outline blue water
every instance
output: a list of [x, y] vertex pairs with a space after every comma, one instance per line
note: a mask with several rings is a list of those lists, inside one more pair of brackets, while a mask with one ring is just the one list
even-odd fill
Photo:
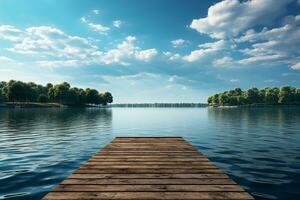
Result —
[[99, 109], [0, 109], [0, 199], [39, 199], [64, 179], [91, 156], [117, 136], [164, 136], [173, 135], [182, 136], [210, 158], [218, 166], [239, 184], [258, 199], [273, 199], [296, 200], [300, 198], [300, 107], [296, 108], [219, 109], [207, 108], [125, 108]]

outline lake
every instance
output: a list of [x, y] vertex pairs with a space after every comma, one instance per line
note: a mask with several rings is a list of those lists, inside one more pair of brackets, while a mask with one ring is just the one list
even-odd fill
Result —
[[276, 107], [274, 108], [236, 108], [232, 109], [210, 108], [123, 108], [101, 109], [0, 109], [0, 199], [39, 199], [69, 175], [91, 156], [117, 136], [182, 136], [206, 155], [235, 181], [241, 185], [257, 199], [291, 199], [295, 200], [300, 198], [300, 107]]

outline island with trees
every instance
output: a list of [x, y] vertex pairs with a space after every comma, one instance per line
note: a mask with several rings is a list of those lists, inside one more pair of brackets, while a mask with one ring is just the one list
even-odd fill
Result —
[[263, 89], [252, 88], [244, 91], [239, 88], [235, 88], [235, 89], [222, 92], [209, 97], [207, 101], [209, 105], [214, 106], [249, 106], [272, 105], [300, 105], [300, 88], [296, 88], [291, 86], [285, 86], [280, 88], [275, 87], [273, 88], [268, 87]]
[[13, 107], [17, 105], [24, 107], [47, 107], [70, 106], [78, 106], [82, 107], [91, 106], [105, 106], [108, 104], [113, 102], [113, 98], [112, 94], [108, 92], [100, 93], [95, 89], [88, 88], [84, 89], [75, 87], [71, 87], [69, 83], [65, 82], [60, 84], [52, 85], [54, 84], [49, 83], [44, 86], [31, 82], [27, 83], [20, 81], [11, 80], [7, 82], [0, 82], [0, 104]]

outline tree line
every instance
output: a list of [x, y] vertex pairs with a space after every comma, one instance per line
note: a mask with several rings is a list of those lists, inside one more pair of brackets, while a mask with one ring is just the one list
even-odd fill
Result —
[[88, 104], [106, 105], [113, 102], [113, 97], [110, 92], [99, 93], [97, 90], [88, 88], [84, 89], [75, 87], [71, 87], [69, 83], [65, 82], [58, 84], [54, 85], [49, 83], [44, 86], [31, 82], [27, 83], [20, 81], [11, 80], [8, 82], [4, 81], [0, 82], [0, 102], [36, 102], [45, 103], [49, 102], [65, 104], [66, 105], [82, 106]]
[[235, 88], [235, 89], [222, 92], [209, 97], [207, 101], [211, 105], [231, 106], [242, 105], [256, 104], [260, 104], [277, 105], [275, 104], [285, 105], [300, 104], [300, 88], [296, 88], [291, 86], [285, 86], [280, 88], [275, 87], [273, 88], [268, 87], [263, 89], [252, 88], [244, 91], [239, 88]]

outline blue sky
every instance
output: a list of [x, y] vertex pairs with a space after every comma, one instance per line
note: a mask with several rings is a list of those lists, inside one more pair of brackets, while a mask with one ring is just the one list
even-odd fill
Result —
[[96, 88], [100, 91], [111, 91], [116, 102], [205, 102], [208, 96], [226, 89], [238, 87], [242, 88], [290, 85], [300, 87], [300, 0], [255, 0], [249, 1], [227, 0], [222, 1], [176, 0], [111, 0], [107, 1], [88, 0], [84, 1], [74, 0], [0, 0], [0, 80], [12, 80], [33, 81], [41, 84], [67, 82], [75, 86]]

